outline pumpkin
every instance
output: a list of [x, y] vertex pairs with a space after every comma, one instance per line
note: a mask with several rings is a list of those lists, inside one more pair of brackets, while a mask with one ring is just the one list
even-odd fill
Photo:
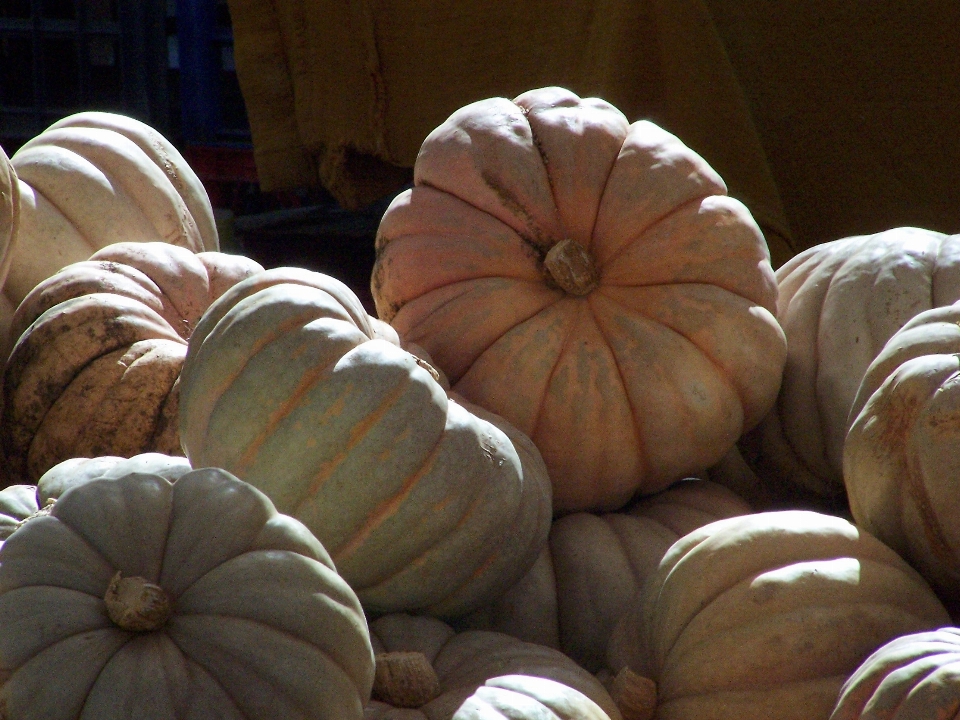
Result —
[[268, 494], [280, 511], [302, 520], [329, 550], [339, 571], [371, 612], [417, 611], [450, 618], [465, 614], [500, 595], [530, 568], [546, 541], [551, 514], [550, 485], [541, 457], [532, 442], [503, 420], [446, 392], [429, 361], [403, 349], [395, 330], [367, 315], [355, 294], [331, 276], [294, 268], [274, 268], [236, 284], [210, 306], [191, 336], [181, 376], [180, 438], [191, 465], [222, 467]]
[[10, 159], [19, 181], [20, 207], [19, 239], [14, 248], [0, 304], [0, 333], [6, 333], [12, 315], [21, 301], [38, 283], [70, 263], [84, 261], [98, 249], [115, 242], [166, 242], [197, 252], [219, 250], [219, 242], [210, 201], [202, 183], [175, 147], [155, 129], [133, 118], [107, 112], [83, 112], [63, 118], [23, 145]]
[[181, 455], [178, 431], [178, 380], [192, 330], [210, 303], [237, 281], [264, 270], [259, 264], [246, 258], [215, 252], [195, 253], [171, 244], [159, 243], [116, 243], [97, 252], [87, 261], [71, 264], [39, 284], [19, 305], [11, 326], [19, 338], [3, 370], [4, 407], [0, 419], [0, 437], [11, 483], [34, 483], [48, 468], [69, 457], [128, 456], [150, 451]]
[[366, 720], [444, 720], [483, 717], [495, 709], [513, 720], [552, 718], [551, 711], [568, 720], [620, 720], [620, 712], [599, 680], [558, 651], [495, 632], [472, 630], [458, 633], [438, 619], [399, 613], [382, 616], [370, 622], [370, 631], [377, 667], [371, 702], [366, 706]]
[[526, 576], [498, 600], [462, 620], [456, 625], [496, 630], [559, 649], [593, 673], [602, 669], [608, 640], [621, 615], [673, 543], [696, 528], [719, 519], [753, 512], [750, 506], [732, 492], [711, 481], [692, 478], [678, 482], [662, 492], [643, 498], [615, 514], [572, 513], [553, 521], [547, 546]]
[[852, 407], [852, 421], [844, 449], [844, 481], [854, 520], [902, 555], [931, 582], [951, 609], [956, 611], [960, 582], [960, 534], [954, 521], [960, 511], [957, 484], [960, 468], [955, 451], [960, 434], [960, 395], [956, 386], [960, 367], [960, 305], [954, 304], [921, 312], [894, 334], [866, 371]]
[[960, 238], [919, 228], [899, 227], [874, 234], [846, 238], [817, 245], [795, 256], [776, 271], [780, 292], [777, 316], [786, 334], [789, 349], [781, 390], [774, 409], [745, 441], [745, 455], [761, 477], [773, 477], [827, 499], [844, 501], [843, 448], [851, 420], [850, 411], [865, 371], [893, 334], [911, 318], [929, 308], [951, 304], [960, 298]]
[[183, 473], [173, 482], [157, 474], [138, 472], [92, 479], [67, 488], [46, 512], [24, 522], [0, 547], [0, 670], [3, 674], [0, 702], [5, 717], [57, 719], [150, 717], [159, 719], [256, 718], [288, 717], [360, 720], [373, 683], [374, 663], [367, 625], [355, 595], [339, 576], [322, 545], [300, 523], [277, 512], [266, 496], [222, 470], [206, 468]]
[[36, 493], [36, 487], [31, 485], [12, 485], [0, 490], [0, 543], [6, 540], [19, 526], [21, 522], [29, 517], [39, 510]]
[[609, 716], [597, 705], [581, 693], [551, 680], [521, 675], [510, 675], [489, 679], [467, 699], [454, 715], [452, 720], [473, 720], [480, 718], [511, 720], [533, 720], [543, 718], [573, 720], [609, 720]]
[[529, 91], [514, 99], [492, 98], [461, 107], [425, 139], [414, 166], [414, 188], [400, 194], [388, 208], [378, 229], [372, 287], [378, 315], [408, 340], [422, 345], [449, 377], [455, 392], [503, 417], [531, 437], [543, 455], [553, 483], [555, 512], [615, 510], [639, 493], [651, 493], [711, 465], [766, 414], [776, 397], [786, 351], [784, 336], [775, 318], [777, 288], [765, 239], [747, 208], [727, 195], [723, 181], [705, 161], [674, 136], [647, 120], [631, 123], [611, 104], [554, 87]]
[[911, 720], [923, 718], [950, 720], [960, 717], [960, 678], [957, 673], [957, 664], [960, 659], [960, 628], [944, 627], [927, 632], [909, 634], [892, 640], [879, 648], [862, 663], [843, 686], [830, 720]]
[[0, 289], [4, 285], [11, 263], [15, 246], [19, 237], [20, 207], [20, 195], [19, 184], [16, 172], [4, 150], [0, 147]]
[[608, 667], [615, 672], [625, 667], [657, 683], [656, 719], [709, 718], [716, 720], [828, 720], [842, 684], [873, 651], [892, 638], [949, 624], [949, 615], [925, 580], [890, 548], [844, 519], [805, 510], [783, 510], [723, 519], [700, 527], [674, 543], [615, 629], [608, 647]]

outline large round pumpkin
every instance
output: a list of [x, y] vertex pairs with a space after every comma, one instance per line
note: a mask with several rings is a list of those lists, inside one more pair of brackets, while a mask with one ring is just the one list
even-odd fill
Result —
[[948, 305], [960, 299], [960, 235], [950, 236], [919, 228], [901, 227], [874, 234], [846, 238], [815, 246], [797, 255], [777, 270], [780, 293], [777, 316], [785, 331], [789, 349], [781, 390], [774, 409], [745, 442], [751, 449], [746, 454], [761, 475], [789, 482], [826, 498], [843, 498], [843, 446], [851, 420], [850, 411], [865, 371], [893, 334], [916, 314], [934, 307]]
[[507, 419], [534, 440], [544, 457], [554, 485], [556, 512], [619, 509], [637, 492], [653, 492], [713, 464], [768, 411], [777, 393], [786, 350], [783, 334], [774, 317], [777, 289], [765, 240], [747, 208], [727, 195], [724, 183], [705, 161], [677, 138], [649, 121], [631, 123], [612, 105], [555, 87], [529, 91], [514, 99], [492, 98], [462, 107], [425, 139], [415, 164], [415, 188], [398, 196], [387, 210], [379, 228], [372, 288], [379, 316], [396, 327], [400, 335], [423, 346], [445, 372], [457, 392]]
[[69, 265], [41, 283], [21, 302], [10, 325], [18, 339], [3, 371], [4, 404], [0, 421], [0, 439], [11, 483], [33, 483], [49, 468], [68, 457], [127, 456], [149, 451], [180, 455], [177, 382], [187, 349], [187, 341], [205, 309], [231, 285], [264, 269], [248, 258], [215, 252], [196, 253], [167, 243], [115, 243], [94, 254], [89, 260]]
[[731, 491], [711, 481], [690, 478], [611, 514], [573, 513], [553, 521], [547, 546], [527, 575], [499, 599], [460, 622], [472, 627], [492, 629], [560, 649], [593, 673], [603, 668], [609, 638], [616, 624], [646, 580], [655, 571], [666, 551], [682, 536], [712, 521], [753, 512], [750, 506]]
[[370, 632], [377, 663], [377, 676], [373, 690], [373, 698], [366, 708], [366, 720], [467, 720], [478, 717], [487, 717], [494, 708], [513, 720], [553, 719], [548, 710], [567, 720], [620, 720], [620, 713], [606, 689], [595, 677], [558, 651], [496, 632], [472, 630], [458, 633], [438, 619], [391, 613], [370, 622]]
[[928, 632], [910, 634], [893, 639], [878, 649], [861, 664], [844, 685], [830, 720], [956, 720], [960, 715], [960, 628], [945, 627]]
[[222, 467], [266, 492], [281, 511], [301, 519], [328, 548], [341, 574], [357, 592], [366, 608], [378, 612], [418, 610], [453, 618], [495, 598], [526, 573], [546, 542], [551, 513], [549, 480], [540, 455], [529, 439], [501, 419], [446, 392], [429, 362], [404, 350], [394, 330], [367, 315], [355, 294], [330, 276], [292, 268], [276, 268], [237, 283], [207, 310], [191, 337], [181, 377], [180, 438], [192, 465]]
[[851, 425], [844, 448], [844, 480], [852, 514], [856, 522], [892, 547], [920, 571], [938, 590], [950, 609], [960, 611], [960, 531], [955, 520], [960, 512], [960, 460], [956, 452], [960, 438], [960, 307], [955, 304], [919, 313], [892, 336], [865, 373], [851, 411]]
[[625, 666], [657, 683], [658, 702], [656, 717], [660, 720], [707, 718], [714, 720], [828, 720], [841, 686], [867, 656], [893, 637], [949, 625], [949, 616], [926, 581], [890, 548], [844, 519], [808, 511], [775, 511], [723, 519], [694, 530], [672, 546], [614, 632], [609, 645], [608, 664], [617, 673]]
[[133, 118], [107, 112], [83, 112], [61, 119], [22, 146], [10, 159], [19, 179], [20, 205], [20, 229], [0, 303], [0, 332], [5, 333], [17, 304], [41, 281], [69, 263], [82, 261], [104, 246], [117, 242], [166, 242], [198, 252], [219, 250], [219, 242], [209, 198], [198, 177], [174, 146], [156, 130]]
[[209, 468], [185, 472], [172, 482], [156, 474], [138, 473], [92, 479], [65, 490], [46, 513], [33, 517], [13, 532], [0, 549], [0, 666], [3, 675], [0, 702], [5, 717], [57, 719], [151, 717], [160, 720], [293, 717], [338, 720], [360, 720], [372, 686], [374, 665], [367, 625], [356, 596], [337, 574], [327, 552], [302, 524], [277, 512], [266, 496], [222, 470]]

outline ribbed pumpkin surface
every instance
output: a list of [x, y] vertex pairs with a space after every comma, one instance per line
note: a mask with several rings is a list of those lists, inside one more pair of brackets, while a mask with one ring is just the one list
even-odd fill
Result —
[[6, 153], [0, 147], [0, 288], [3, 288], [13, 257], [13, 251], [19, 236], [20, 212], [20, 192], [18, 179], [16, 173]]
[[780, 292], [777, 316], [786, 334], [789, 348], [782, 387], [773, 410], [752, 434], [759, 449], [760, 476], [772, 475], [826, 497], [843, 495], [843, 447], [851, 418], [850, 411], [865, 371], [893, 334], [917, 313], [960, 300], [960, 235], [948, 235], [914, 227], [901, 227], [870, 235], [851, 237], [817, 245], [792, 258], [776, 271]]
[[752, 512], [752, 508], [728, 489], [706, 480], [687, 479], [651, 496], [647, 496], [620, 511], [611, 513], [573, 513], [553, 521], [547, 548], [527, 575], [503, 596], [467, 619], [471, 626], [495, 630], [560, 649], [593, 673], [603, 668], [607, 646], [613, 628], [647, 578], [654, 573], [665, 553], [680, 537], [712, 521]]
[[674, 544], [614, 633], [608, 654], [609, 667], [616, 672], [625, 665], [658, 683], [658, 720], [827, 720], [842, 685], [866, 657], [884, 643], [900, 635], [934, 629], [950, 622], [946, 611], [924, 579], [882, 542], [843, 519], [807, 511], [763, 512], [716, 521], [691, 532]]
[[23, 145], [10, 159], [18, 177], [21, 200], [19, 238], [13, 251], [10, 268], [0, 301], [0, 331], [5, 331], [17, 306], [38, 283], [70, 263], [83, 261], [100, 248], [115, 242], [165, 242], [198, 252], [219, 250], [219, 240], [208, 195], [198, 177], [174, 146], [155, 129], [133, 118], [108, 112], [83, 112], [63, 118]]
[[205, 313], [191, 339], [181, 379], [181, 441], [193, 466], [221, 466], [264, 491], [282, 511], [300, 519], [319, 537], [367, 608], [380, 611], [417, 609], [442, 615], [457, 615], [495, 597], [527, 571], [546, 541], [551, 511], [549, 482], [541, 458], [530, 440], [500, 419], [448, 395], [420, 359], [400, 348], [395, 331], [367, 315], [356, 296], [343, 284], [325, 275], [282, 268], [264, 272], [233, 287]]
[[[495, 708], [509, 718], [517, 720], [555, 720], [548, 712], [550, 691], [536, 681], [551, 680], [561, 685], [552, 692], [557, 702], [553, 708], [564, 720], [620, 720], [620, 714], [609, 694], [595, 677], [557, 650], [522, 641], [502, 633], [483, 631], [468, 631], [457, 633], [449, 626], [436, 619], [402, 614], [389, 614], [372, 621], [369, 628], [375, 654], [403, 652], [422, 654], [439, 681], [436, 695], [419, 705], [402, 709], [377, 697], [376, 685], [373, 699], [365, 708], [367, 720], [442, 720], [499, 717], [490, 714]], [[526, 699], [481, 689], [493, 678], [507, 675], [528, 677], [527, 683], [521, 678], [501, 684], [521, 695], [528, 694]], [[541, 697], [544, 701], [539, 709], [531, 700], [536, 698], [538, 690], [547, 690]]]
[[[266, 496], [221, 470], [209, 467], [180, 474], [181, 461], [175, 460], [177, 481], [143, 471], [92, 479], [64, 490], [47, 514], [30, 519], [11, 534], [0, 549], [0, 669], [4, 676], [0, 704], [9, 718], [60, 720], [93, 717], [104, 720], [139, 717], [173, 720], [299, 718], [317, 720], [359, 720], [373, 681], [373, 656], [365, 619], [355, 594], [337, 574], [325, 550], [301, 524], [278, 513]], [[149, 593], [150, 604], [135, 592], [116, 597], [115, 588], [124, 581]]]
[[11, 326], [19, 338], [4, 368], [3, 383], [4, 402], [0, 436], [11, 482], [32, 483], [53, 465], [68, 458], [104, 455], [129, 456], [150, 451], [179, 454], [177, 382], [192, 330], [209, 304], [236, 281], [264, 270], [250, 259], [216, 252], [197, 253], [165, 243], [116, 243], [94, 254], [88, 261], [71, 264], [40, 284], [20, 303]]
[[960, 532], [956, 520], [960, 511], [960, 495], [957, 491], [960, 462], [957, 451], [960, 430], [960, 304], [922, 311], [895, 333], [867, 369], [851, 410], [851, 425], [844, 448], [844, 481], [854, 520], [896, 550], [934, 584], [950, 608], [956, 608], [960, 591]]
[[543, 88], [513, 99], [496, 98], [473, 103], [457, 111], [425, 139], [415, 164], [415, 188], [398, 196], [380, 222], [372, 289], [379, 316], [433, 356], [458, 393], [506, 418], [534, 440], [550, 470], [557, 512], [618, 509], [638, 491], [654, 492], [717, 461], [767, 412], [777, 395], [786, 349], [782, 332], [774, 317], [777, 289], [765, 240], [746, 207], [728, 196], [722, 179], [679, 139], [647, 120], [629, 124], [623, 114], [603, 100], [579, 97], [561, 88]]
[[895, 639], [884, 645], [865, 660], [844, 685], [830, 720], [954, 720], [960, 716], [960, 628], [945, 627], [929, 632], [910, 634]]

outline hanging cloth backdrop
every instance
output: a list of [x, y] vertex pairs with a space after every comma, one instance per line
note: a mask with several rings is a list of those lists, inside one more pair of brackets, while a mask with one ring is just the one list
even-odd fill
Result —
[[631, 120], [652, 119], [699, 153], [724, 177], [731, 195], [746, 203], [766, 234], [776, 267], [794, 252], [779, 196], [747, 105], [708, 10], [700, 0], [601, 0], [564, 3], [562, 12], [549, 0], [414, 3], [366, 0], [229, 0], [237, 73], [248, 112], [260, 185], [266, 191], [322, 184], [345, 207], [354, 210], [397, 190], [410, 180], [410, 171], [424, 137], [459, 107], [492, 96], [513, 97], [538, 86], [561, 85], [583, 96], [598, 96], [617, 106]]

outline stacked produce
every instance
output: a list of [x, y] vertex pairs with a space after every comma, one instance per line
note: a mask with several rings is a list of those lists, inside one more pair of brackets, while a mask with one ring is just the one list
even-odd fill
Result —
[[[10, 266], [1, 439], [7, 486], [0, 500], [0, 718], [335, 718], [339, 720], [534, 720], [866, 719], [952, 716], [960, 702], [950, 668], [956, 649], [960, 551], [953, 529], [958, 325], [955, 237], [909, 227], [826, 243], [773, 270], [759, 226], [701, 156], [650, 121], [629, 122], [612, 104], [553, 87], [464, 106], [426, 138], [414, 170], [415, 186], [395, 199], [381, 221], [371, 285], [379, 317], [370, 316], [352, 290], [334, 277], [297, 268], [265, 269], [247, 258], [220, 254], [204, 189], [168, 142], [129, 118], [87, 113], [57, 123], [0, 167], [0, 270]], [[43, 267], [25, 259], [25, 246], [44, 258]], [[99, 217], [82, 223], [81, 204]]]

